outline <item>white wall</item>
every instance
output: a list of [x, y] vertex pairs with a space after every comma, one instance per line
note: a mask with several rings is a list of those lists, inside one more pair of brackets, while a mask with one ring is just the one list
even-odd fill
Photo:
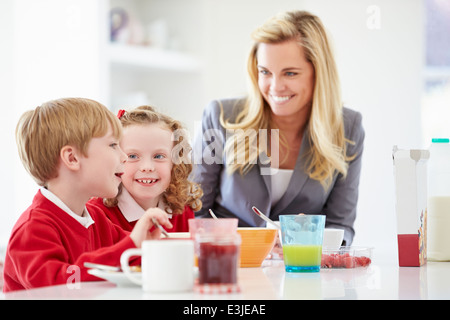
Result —
[[18, 157], [15, 143], [14, 132], [19, 116], [25, 111], [31, 109], [48, 100], [69, 96], [79, 96], [99, 99], [101, 94], [100, 56], [99, 9], [100, 1], [84, 0], [1, 0], [0, 5], [0, 57], [1, 75], [0, 108], [2, 124], [0, 167], [2, 171], [0, 189], [0, 202], [2, 206], [0, 213], [0, 250], [3, 250], [8, 238], [13, 224], [30, 203], [37, 190], [37, 186], [24, 169]]
[[323, 6], [323, 1], [307, 1], [305, 5], [322, 17], [324, 23], [333, 35], [343, 89], [344, 102], [349, 106], [362, 112], [366, 136], [360, 190], [360, 196], [357, 220], [355, 224], [356, 234], [354, 244], [371, 245], [376, 248], [375, 253], [386, 253], [390, 256], [396, 258], [397, 250], [392, 150], [393, 145], [409, 148], [421, 148], [421, 121], [422, 71], [424, 46], [423, 31], [424, 26], [422, 0], [395, 0], [364, 1], [341, 0], [339, 1], [326, 1], [327, 5]]
[[[422, 88], [423, 40], [423, 15], [422, 0], [277, 0], [203, 0], [203, 10], [192, 16], [193, 22], [200, 21], [206, 25], [202, 33], [191, 35], [202, 38], [205, 61], [208, 68], [206, 75], [206, 100], [242, 94], [246, 92], [245, 63], [250, 41], [250, 31], [281, 10], [302, 9], [311, 11], [321, 17], [333, 40], [346, 104], [362, 113], [366, 135], [356, 231], [355, 244], [375, 246], [375, 253], [386, 252], [395, 259], [396, 252], [394, 183], [391, 151], [394, 143], [407, 148], [420, 147], [421, 140], [420, 117], [420, 104]], [[105, 95], [99, 83], [107, 77], [100, 60], [102, 47], [97, 35], [104, 26], [98, 25], [101, 4], [104, 0], [1, 0], [0, 5], [0, 86], [2, 121], [0, 147], [4, 156], [0, 157], [2, 180], [0, 192], [2, 207], [0, 214], [0, 248], [4, 245], [13, 222], [29, 203], [36, 190], [36, 186], [24, 171], [18, 159], [12, 132], [19, 116], [24, 110], [32, 108], [44, 101], [63, 96], [83, 96], [99, 99]], [[186, 123], [198, 120], [204, 105], [200, 105], [192, 110], [193, 119], [180, 119]], [[196, 90], [190, 86], [188, 90]]]
[[14, 0], [9, 0], [0, 2], [0, 84], [0, 119], [2, 123], [0, 127], [0, 148], [2, 152], [0, 159], [0, 202], [2, 206], [0, 210], [0, 258], [5, 244], [5, 240], [10, 231], [11, 224], [16, 220], [14, 201], [14, 195], [15, 181], [13, 172], [16, 155], [13, 132], [14, 130], [15, 115], [12, 92], [13, 92], [13, 50], [7, 49], [13, 47], [13, 34], [10, 27], [13, 23], [13, 18], [12, 14]]

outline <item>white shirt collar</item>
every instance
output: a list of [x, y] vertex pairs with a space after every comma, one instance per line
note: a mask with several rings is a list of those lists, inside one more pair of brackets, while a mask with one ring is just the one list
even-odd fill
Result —
[[[122, 188], [122, 191], [118, 198], [118, 206], [120, 210], [128, 222], [136, 221], [146, 212], [135, 200], [126, 189], [127, 188]], [[172, 218], [171, 210], [165, 202], [161, 199], [158, 204], [158, 208], [162, 209], [164, 212], [168, 213], [169, 218]]]
[[60, 199], [53, 193], [44, 187], [41, 187], [40, 190], [43, 196], [53, 203], [77, 221], [83, 226], [86, 228], [95, 223], [93, 219], [91, 217], [86, 207], [84, 208], [82, 217], [74, 213], [70, 208], [65, 205], [61, 199]]

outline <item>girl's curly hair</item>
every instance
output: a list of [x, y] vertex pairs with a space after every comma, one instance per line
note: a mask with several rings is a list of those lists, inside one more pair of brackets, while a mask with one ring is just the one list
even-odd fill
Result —
[[[188, 180], [188, 177], [191, 172], [193, 167], [189, 158], [189, 154], [192, 149], [188, 141], [186, 131], [180, 122], [168, 116], [156, 111], [153, 107], [144, 105], [129, 111], [121, 112], [120, 120], [124, 128], [131, 125], [154, 124], [162, 124], [170, 130], [173, 134], [174, 146], [172, 150], [172, 156], [173, 166], [171, 172], [171, 180], [167, 189], [162, 196], [174, 214], [181, 214], [186, 205], [190, 207], [195, 211], [201, 210], [202, 205], [201, 198], [203, 194], [201, 187], [197, 184]], [[118, 205], [118, 198], [122, 191], [123, 185], [121, 184], [119, 188], [119, 194], [114, 198], [110, 198], [104, 199], [104, 204], [109, 207]]]

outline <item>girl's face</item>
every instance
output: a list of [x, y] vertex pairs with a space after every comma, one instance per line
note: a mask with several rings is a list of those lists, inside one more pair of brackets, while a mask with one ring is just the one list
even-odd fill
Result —
[[308, 115], [311, 107], [315, 81], [315, 75], [313, 66], [310, 62], [306, 60], [303, 47], [298, 44], [296, 40], [292, 40], [274, 44], [269, 44], [263, 43], [259, 44], [257, 53], [258, 69], [258, 83], [260, 91], [264, 98], [270, 106], [274, 116], [283, 117], [292, 117], [298, 115]]
[[159, 124], [146, 124], [144, 125], [131, 125], [124, 128], [123, 137], [120, 145], [122, 149], [128, 156], [125, 166], [122, 181], [123, 185], [140, 206], [145, 210], [151, 207], [156, 207], [162, 193], [166, 190], [170, 183], [172, 166], [171, 154], [173, 146], [172, 136], [172, 132]]

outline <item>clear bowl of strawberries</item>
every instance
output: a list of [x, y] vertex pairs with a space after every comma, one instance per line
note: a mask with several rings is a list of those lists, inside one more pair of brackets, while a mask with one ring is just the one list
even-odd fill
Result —
[[349, 268], [366, 267], [370, 265], [372, 260], [372, 252], [373, 248], [369, 247], [347, 246], [343, 246], [338, 249], [323, 248], [322, 253], [321, 268]]

